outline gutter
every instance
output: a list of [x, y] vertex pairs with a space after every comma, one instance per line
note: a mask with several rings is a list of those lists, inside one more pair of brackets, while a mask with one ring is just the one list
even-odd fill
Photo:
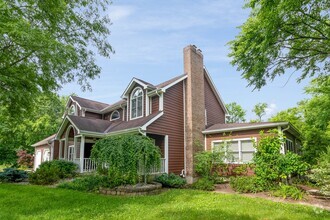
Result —
[[239, 131], [254, 129], [265, 128], [281, 126], [289, 125], [289, 123], [287, 122], [281, 122], [279, 123], [274, 123], [258, 125], [253, 125], [241, 127], [237, 127], [229, 128], [218, 129], [202, 131], [203, 134], [212, 134], [222, 132]]

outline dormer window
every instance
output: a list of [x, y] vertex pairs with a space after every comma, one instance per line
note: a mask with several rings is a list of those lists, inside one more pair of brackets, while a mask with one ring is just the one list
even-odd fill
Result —
[[143, 113], [143, 91], [142, 89], [138, 87], [139, 88], [134, 89], [131, 95], [131, 99], [130, 103], [131, 107], [131, 119], [133, 119], [137, 118], [142, 117]]
[[120, 119], [120, 113], [116, 110], [114, 111], [113, 111], [110, 117], [110, 121], [112, 121]]
[[75, 115], [76, 110], [74, 105], [70, 105], [72, 106], [69, 108], [68, 114], [71, 115]]

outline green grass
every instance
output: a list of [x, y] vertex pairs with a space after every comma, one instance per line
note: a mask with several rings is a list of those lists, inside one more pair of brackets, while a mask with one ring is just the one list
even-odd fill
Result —
[[230, 195], [190, 190], [170, 190], [159, 195], [150, 196], [128, 197], [119, 197], [85, 193], [69, 190], [27, 185], [0, 184], [0, 220], [11, 219], [190, 219], [229, 219], [233, 220], [238, 219], [286, 219], [290, 220], [297, 219], [330, 219], [330, 213], [324, 210], [300, 205], [277, 203], [266, 200], [243, 197], [238, 195]]

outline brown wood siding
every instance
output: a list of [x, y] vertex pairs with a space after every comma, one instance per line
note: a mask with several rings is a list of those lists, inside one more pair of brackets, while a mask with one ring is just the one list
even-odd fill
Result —
[[59, 159], [59, 140], [54, 140], [53, 144], [54, 150], [53, 152], [54, 156], [53, 154], [53, 159]]
[[183, 84], [184, 83], [180, 82], [167, 90], [164, 94], [164, 115], [156, 121], [149, 126], [148, 127], [146, 132], [163, 135], [168, 135], [169, 146], [168, 147], [169, 158], [168, 159], [169, 168], [169, 172], [179, 174], [184, 168], [184, 123], [183, 100]]
[[152, 102], [151, 113], [154, 113], [159, 111], [159, 96], [157, 95], [155, 96], [154, 96], [151, 98]]
[[[113, 112], [114, 111], [116, 110], [114, 110], [110, 112], [105, 114], [104, 116], [104, 120], [110, 120], [110, 117]], [[123, 109], [119, 108], [120, 109], [115, 109], [119, 112], [120, 116], [120, 119], [118, 120], [122, 120], [123, 118]]]
[[90, 112], [86, 111], [85, 113], [85, 117], [88, 118], [102, 119], [102, 115], [97, 113]]
[[205, 101], [205, 107], [207, 115], [207, 127], [216, 124], [221, 123], [225, 123], [225, 113], [217, 99], [213, 91], [212, 92], [211, 86], [205, 77], [204, 76], [204, 81]]

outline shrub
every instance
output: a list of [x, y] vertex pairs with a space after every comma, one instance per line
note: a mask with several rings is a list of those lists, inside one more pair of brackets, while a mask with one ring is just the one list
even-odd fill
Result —
[[309, 176], [311, 179], [315, 181], [318, 186], [320, 186], [320, 191], [325, 195], [326, 195], [330, 196], [330, 146], [328, 146], [326, 153], [323, 153], [320, 158], [319, 160], [319, 164], [313, 169], [312, 170], [310, 175]]
[[231, 177], [230, 180], [230, 184], [234, 191], [235, 190], [236, 192], [245, 193], [255, 193], [267, 190], [271, 187], [268, 184], [268, 186], [255, 176], [239, 176], [237, 177]]
[[194, 189], [209, 191], [213, 191], [215, 189], [214, 182], [212, 180], [205, 178], [201, 178], [199, 179], [194, 183], [193, 183], [191, 187]]
[[74, 177], [77, 173], [77, 165], [72, 162], [61, 160], [54, 160], [52, 161], [47, 161], [41, 164], [37, 170], [29, 175], [29, 182], [33, 184], [41, 185], [45, 185], [52, 184], [63, 178], [70, 178]]
[[92, 158], [100, 163], [104, 163], [108, 165], [108, 176], [119, 184], [136, 184], [139, 180], [143, 178], [145, 183], [147, 182], [147, 176], [150, 170], [156, 167], [160, 167], [160, 158], [161, 156], [159, 148], [155, 146], [153, 141], [148, 137], [140, 135], [119, 135], [115, 136], [111, 136], [97, 141], [92, 150]]
[[172, 173], [168, 174], [163, 174], [159, 176], [156, 178], [156, 182], [157, 182], [161, 183], [164, 187], [175, 188], [179, 188], [185, 185], [186, 184], [186, 180], [177, 175], [176, 175]]
[[19, 170], [15, 168], [6, 168], [2, 171], [4, 172], [0, 172], [0, 182], [21, 182], [27, 179], [28, 177], [28, 176], [27, 172], [23, 170]]
[[261, 138], [255, 146], [257, 150], [253, 158], [255, 165], [255, 173], [258, 178], [264, 181], [272, 183], [274, 182], [279, 183], [283, 179], [288, 180], [292, 176], [297, 174], [302, 175], [306, 174], [309, 167], [308, 164], [302, 161], [300, 156], [296, 154], [289, 152], [286, 154], [281, 154], [280, 151], [281, 146], [285, 138], [281, 133], [280, 135], [276, 129], [271, 131], [269, 135], [264, 135], [262, 131], [260, 134]]
[[287, 198], [291, 198], [295, 200], [299, 200], [303, 199], [304, 195], [304, 193], [300, 190], [297, 187], [283, 184], [280, 184], [278, 188], [276, 190], [272, 191], [271, 195], [278, 197], [281, 197], [285, 199]]
[[18, 150], [17, 153], [18, 158], [17, 163], [20, 166], [29, 167], [27, 168], [32, 168], [33, 166], [34, 158], [32, 154], [27, 153], [27, 151], [25, 150]]
[[111, 182], [107, 176], [99, 175], [87, 175], [85, 176], [79, 177], [70, 182], [65, 182], [61, 183], [56, 187], [60, 188], [76, 190], [80, 191], [91, 192], [96, 192], [102, 187], [112, 188], [116, 186], [111, 184]]

